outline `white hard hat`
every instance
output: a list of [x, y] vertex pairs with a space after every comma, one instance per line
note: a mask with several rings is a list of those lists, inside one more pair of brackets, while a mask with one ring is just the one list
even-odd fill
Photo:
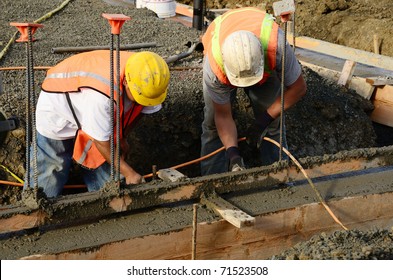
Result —
[[225, 73], [232, 85], [240, 87], [247, 87], [256, 84], [263, 78], [264, 66], [264, 60], [263, 49], [260, 40], [255, 35], [255, 34], [249, 31], [237, 31], [229, 35], [224, 41], [222, 48], [222, 55]]

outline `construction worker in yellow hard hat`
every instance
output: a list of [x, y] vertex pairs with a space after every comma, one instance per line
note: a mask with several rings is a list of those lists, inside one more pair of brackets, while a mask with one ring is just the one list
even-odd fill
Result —
[[[232, 171], [245, 170], [245, 165], [238, 147], [237, 127], [233, 117], [231, 101], [235, 100], [237, 88], [244, 88], [244, 92], [249, 97], [255, 120], [246, 131], [247, 144], [258, 150], [262, 164], [271, 164], [278, 159], [279, 149], [270, 143], [262, 140], [264, 134], [280, 143], [280, 116], [281, 111], [280, 84], [282, 78], [285, 82], [285, 109], [289, 108], [301, 99], [306, 91], [306, 85], [301, 72], [301, 67], [289, 45], [286, 49], [285, 60], [285, 77], [281, 77], [283, 52], [283, 43], [287, 44], [283, 33], [274, 20], [272, 16], [257, 8], [241, 8], [231, 10], [216, 18], [209, 26], [202, 39], [204, 47], [203, 88], [205, 105], [201, 141], [201, 155], [204, 156], [224, 146], [226, 150], [201, 162], [201, 171], [202, 175]], [[282, 143], [286, 147], [285, 132]]]
[[[110, 178], [110, 139], [113, 129], [110, 116], [111, 109], [110, 98], [110, 51], [101, 50], [77, 54], [66, 59], [50, 69], [43, 83], [36, 110], [38, 178], [38, 186], [42, 188], [48, 197], [55, 197], [60, 195], [69, 175], [72, 159], [82, 166], [83, 177], [89, 191], [99, 190]], [[170, 78], [170, 73], [167, 63], [158, 55], [149, 51], [135, 53], [120, 51], [120, 92], [117, 92], [117, 85], [114, 86], [114, 101], [119, 96], [120, 125], [120, 139], [122, 155], [128, 151], [128, 145], [125, 138], [126, 130], [136, 121], [141, 114], [151, 114], [160, 110], [166, 97]], [[125, 161], [122, 156], [120, 163], [120, 171], [127, 184], [138, 184], [143, 181], [143, 177]]]

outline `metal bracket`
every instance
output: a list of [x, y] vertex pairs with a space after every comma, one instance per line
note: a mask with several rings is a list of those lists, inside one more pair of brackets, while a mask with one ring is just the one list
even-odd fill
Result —
[[281, 0], [283, 1], [274, 2], [273, 5], [274, 16], [281, 16], [285, 15], [292, 14], [295, 12], [295, 5], [294, 0]]

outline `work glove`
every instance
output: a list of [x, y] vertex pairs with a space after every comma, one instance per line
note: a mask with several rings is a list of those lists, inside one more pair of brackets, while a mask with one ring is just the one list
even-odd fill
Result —
[[229, 160], [229, 166], [228, 171], [234, 172], [237, 171], [246, 170], [243, 159], [240, 155], [238, 148], [239, 147], [232, 146], [226, 150], [226, 156]]
[[231, 160], [230, 161], [229, 167], [229, 171], [233, 172], [245, 170], [246, 169], [244, 163], [243, 158], [241, 157], [237, 157]]
[[251, 126], [247, 129], [246, 134], [246, 141], [249, 146], [254, 149], [259, 149], [264, 137], [267, 133], [267, 129], [269, 125], [273, 122], [274, 118], [272, 118], [266, 111], [260, 115]]

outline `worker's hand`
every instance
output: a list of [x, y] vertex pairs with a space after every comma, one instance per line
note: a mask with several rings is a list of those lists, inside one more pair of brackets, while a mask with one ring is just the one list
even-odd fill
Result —
[[254, 149], [259, 149], [260, 146], [263, 140], [263, 138], [267, 133], [267, 128], [263, 129], [258, 125], [254, 123], [254, 124], [250, 126], [247, 130], [246, 135], [246, 141], [249, 146]]
[[229, 167], [229, 171], [233, 172], [245, 170], [246, 169], [244, 163], [243, 158], [239, 156], [240, 157], [236, 157], [231, 160], [230, 161]]
[[240, 155], [240, 153], [238, 149], [238, 147], [234, 146], [230, 147], [226, 150], [226, 156], [229, 160], [229, 171], [238, 171], [245, 170], [245, 166], [243, 160], [243, 159]]
[[259, 149], [264, 137], [267, 133], [267, 129], [270, 124], [274, 119], [265, 111], [264, 113], [259, 116], [258, 117], [254, 123], [247, 129], [246, 134], [246, 141], [249, 146], [254, 149]]
[[130, 175], [126, 177], [125, 176], [126, 183], [127, 185], [132, 184], [140, 184], [145, 182], [145, 179], [141, 175], [137, 173], [134, 173]]

